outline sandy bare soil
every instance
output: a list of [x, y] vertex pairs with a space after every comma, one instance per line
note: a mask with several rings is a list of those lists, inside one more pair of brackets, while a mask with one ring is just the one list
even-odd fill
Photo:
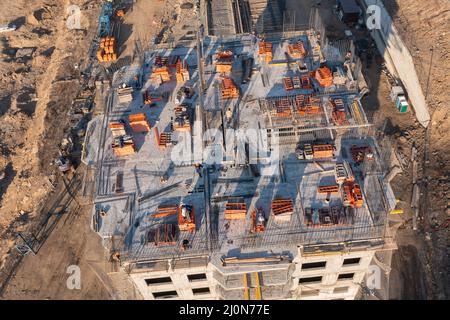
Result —
[[[425, 191], [421, 198], [424, 203], [418, 232], [411, 232], [409, 227], [399, 231], [397, 240], [399, 246], [398, 259], [401, 264], [407, 264], [416, 258], [408, 259], [409, 255], [416, 253], [421, 270], [425, 270], [427, 282], [427, 292], [419, 298], [432, 299], [448, 299], [450, 295], [450, 228], [435, 231], [445, 220], [450, 218], [446, 210], [450, 197], [449, 191], [450, 187], [450, 137], [448, 133], [450, 129], [450, 90], [448, 84], [450, 80], [450, 2], [446, 0], [432, 0], [425, 2], [414, 0], [383, 0], [388, 9], [401, 36], [413, 56], [419, 78], [432, 118], [427, 133], [422, 133], [422, 129], [410, 128], [406, 131], [414, 138], [420, 146], [419, 155], [424, 159], [419, 168], [422, 178], [422, 186]], [[398, 187], [406, 186], [409, 176], [404, 184], [399, 180]], [[409, 276], [419, 272], [412, 269]]]
[[[83, 63], [89, 43], [89, 39], [95, 31], [96, 26], [90, 22], [96, 19], [98, 12], [98, 4], [93, 5], [91, 1], [20, 1], [1, 1], [0, 6], [3, 19], [8, 18], [5, 23], [14, 23], [19, 28], [15, 31], [0, 34], [0, 71], [0, 120], [2, 124], [0, 133], [0, 267], [15, 237], [11, 230], [18, 231], [23, 230], [28, 220], [32, 220], [37, 214], [47, 195], [52, 190], [55, 179], [53, 161], [57, 154], [58, 146], [68, 128], [67, 114], [72, 100], [79, 90], [79, 66]], [[82, 15], [81, 26], [84, 30], [69, 30], [66, 26], [66, 10], [69, 4], [79, 4]], [[29, 57], [20, 58], [21, 50], [28, 47], [32, 53]], [[20, 217], [21, 223], [11, 224]]]

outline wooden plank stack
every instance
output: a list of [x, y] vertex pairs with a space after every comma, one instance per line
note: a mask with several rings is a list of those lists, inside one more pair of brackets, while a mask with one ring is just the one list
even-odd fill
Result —
[[178, 213], [178, 205], [162, 205], [158, 207], [158, 212], [152, 215], [153, 218], [160, 218], [175, 215]]
[[115, 138], [112, 144], [113, 154], [114, 152], [115, 156], [120, 157], [130, 155], [135, 153], [135, 146], [133, 141], [132, 138], [128, 137], [128, 139], [124, 139], [124, 137]]
[[240, 220], [245, 219], [247, 211], [246, 203], [245, 202], [243, 198], [239, 198], [241, 199], [229, 200], [226, 204], [225, 215], [225, 219], [236, 220]]
[[159, 146], [160, 148], [164, 148], [168, 147], [172, 145], [172, 133], [168, 132], [161, 132], [159, 138]]
[[162, 101], [162, 99], [161, 95], [153, 93], [148, 93], [150, 92], [146, 91], [143, 94], [143, 98], [144, 104], [149, 105], [155, 102]]
[[156, 56], [152, 71], [151, 79], [159, 84], [166, 83], [164, 82], [168, 82], [171, 80], [169, 67], [168, 66], [168, 61], [167, 57]]

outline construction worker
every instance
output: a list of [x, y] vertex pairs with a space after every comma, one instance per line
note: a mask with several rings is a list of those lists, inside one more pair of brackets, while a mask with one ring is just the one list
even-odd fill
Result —
[[196, 171], [199, 175], [200, 178], [202, 178], [202, 171], [203, 165], [201, 164], [195, 164]]
[[232, 114], [233, 116], [231, 109], [232, 108], [228, 108], [225, 114], [225, 115], [227, 122], [230, 122], [231, 118], [232, 120]]

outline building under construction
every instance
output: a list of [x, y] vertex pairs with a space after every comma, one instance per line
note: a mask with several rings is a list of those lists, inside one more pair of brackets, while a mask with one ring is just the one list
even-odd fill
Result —
[[[85, 162], [91, 164], [97, 171], [95, 204], [92, 213], [92, 228], [99, 234], [117, 268], [125, 269], [145, 299], [354, 299], [360, 290], [367, 270], [377, 252], [394, 248], [386, 229], [387, 213], [396, 205], [391, 188], [386, 182], [382, 155], [360, 100], [365, 84], [350, 41], [330, 45], [323, 36], [319, 39], [317, 29], [312, 26], [308, 29], [259, 38], [251, 33], [218, 38], [213, 34], [200, 40], [202, 46], [158, 47], [144, 54], [141, 62], [118, 70], [115, 75], [104, 115], [93, 120], [87, 131]], [[223, 52], [227, 52], [226, 67], [217, 71], [217, 65], [224, 62]], [[184, 69], [184, 77], [176, 77], [180, 64]]]

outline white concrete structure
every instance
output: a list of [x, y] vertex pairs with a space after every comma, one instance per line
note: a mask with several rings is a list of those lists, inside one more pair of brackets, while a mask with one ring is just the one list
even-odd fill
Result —
[[[304, 252], [304, 247], [298, 247], [297, 256], [289, 263], [285, 264], [255, 265], [234, 269], [229, 273], [222, 273], [223, 269], [215, 265], [213, 261], [208, 261], [208, 257], [203, 257], [184, 259], [163, 260], [149, 264], [143, 264], [132, 271], [130, 277], [144, 298], [149, 300], [158, 299], [174, 299], [191, 300], [214, 299], [243, 299], [244, 292], [248, 287], [250, 299], [255, 298], [256, 283], [253, 274], [258, 273], [262, 299], [332, 300], [337, 299], [353, 300], [357, 296], [375, 253], [379, 247], [348, 251], [310, 252]], [[246, 287], [244, 279], [246, 274], [250, 275]], [[389, 243], [382, 248], [389, 249]]]

